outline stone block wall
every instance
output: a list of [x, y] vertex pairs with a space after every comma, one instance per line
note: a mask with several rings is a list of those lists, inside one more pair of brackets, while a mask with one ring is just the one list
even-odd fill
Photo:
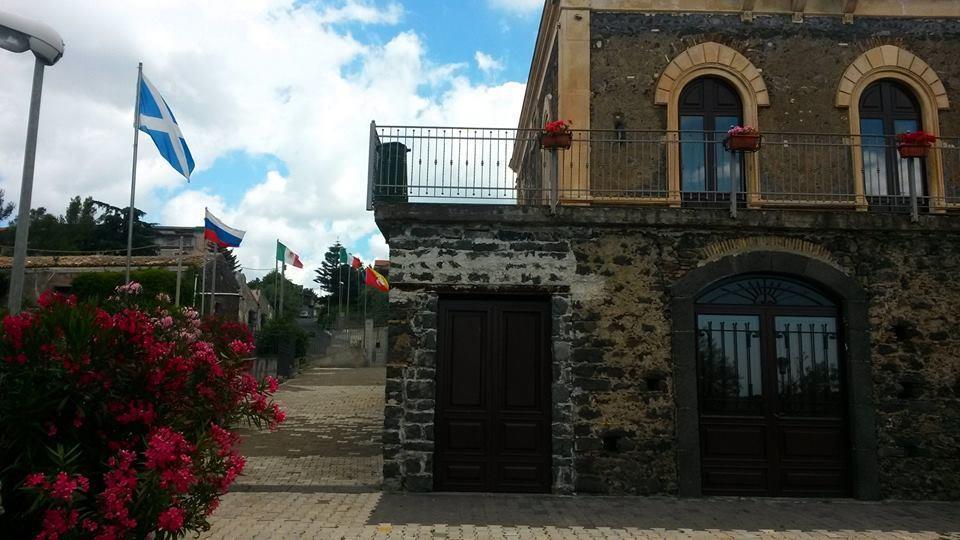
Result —
[[437, 313], [438, 300], [447, 293], [540, 293], [553, 297], [554, 492], [670, 494], [678, 493], [678, 438], [691, 427], [677, 424], [676, 371], [672, 353], [671, 287], [691, 270], [748, 252], [793, 253], [824, 263], [856, 281], [867, 295], [868, 320], [845, 322], [866, 329], [875, 419], [876, 448], [866, 449], [878, 458], [881, 497], [960, 499], [960, 221], [954, 216], [922, 216], [920, 224], [910, 224], [906, 216], [829, 212], [749, 211], [734, 222], [723, 212], [672, 209], [561, 207], [555, 216], [540, 208], [499, 206], [380, 205], [375, 216], [390, 245], [392, 282], [384, 441], [384, 477], [388, 489], [432, 490]]
[[[596, 12], [591, 14], [591, 84], [593, 93], [591, 119], [592, 129], [614, 129], [614, 115], [620, 113], [626, 129], [661, 130], [666, 128], [665, 107], [654, 105], [654, 94], [659, 76], [674, 57], [693, 45], [708, 41], [724, 44], [743, 54], [761, 71], [770, 95], [770, 106], [760, 109], [760, 124], [766, 132], [784, 132], [849, 133], [848, 111], [835, 107], [836, 92], [845, 71], [861, 53], [879, 45], [892, 44], [910, 51], [929, 64], [941, 78], [951, 97], [960, 84], [960, 67], [954, 60], [960, 52], [960, 21], [952, 19], [908, 19], [857, 17], [848, 25], [838, 17], [809, 16], [800, 23], [792, 22], [789, 15], [758, 16], [751, 22], [742, 22], [738, 14], [657, 14], [610, 12]], [[954, 109], [940, 111], [942, 136], [960, 137], [960, 114]]]

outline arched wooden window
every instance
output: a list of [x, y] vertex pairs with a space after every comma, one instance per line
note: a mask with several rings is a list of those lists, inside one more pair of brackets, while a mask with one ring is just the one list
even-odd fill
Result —
[[860, 128], [862, 139], [864, 182], [864, 193], [870, 206], [898, 206], [908, 204], [910, 169], [910, 161], [914, 164], [913, 177], [917, 195], [922, 197], [926, 195], [923, 160], [901, 160], [896, 149], [895, 136], [900, 133], [922, 130], [920, 105], [912, 91], [901, 83], [890, 79], [883, 79], [869, 85], [864, 91], [859, 102]]
[[679, 108], [681, 193], [684, 201], [707, 202], [729, 199], [732, 182], [738, 182], [738, 193], [744, 193], [743, 159], [740, 155], [727, 152], [722, 145], [728, 128], [742, 123], [743, 107], [737, 91], [720, 77], [705, 76], [694, 80], [683, 88], [680, 96]]

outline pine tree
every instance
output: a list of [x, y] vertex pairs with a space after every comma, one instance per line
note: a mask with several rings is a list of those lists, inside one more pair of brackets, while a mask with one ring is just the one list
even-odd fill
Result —
[[220, 251], [227, 264], [232, 270], [234, 272], [240, 271], [241, 267], [239, 262], [236, 256], [231, 248], [225, 248]]
[[5, 221], [9, 219], [13, 214], [15, 207], [13, 203], [5, 201], [5, 193], [3, 189], [0, 189], [0, 221]]

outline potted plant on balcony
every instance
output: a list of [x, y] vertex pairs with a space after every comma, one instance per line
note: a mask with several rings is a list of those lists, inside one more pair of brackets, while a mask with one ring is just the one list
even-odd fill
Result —
[[897, 148], [901, 158], [909, 158], [926, 157], [932, 144], [937, 138], [933, 135], [920, 130], [915, 132], [901, 133], [896, 135]]
[[737, 125], [730, 128], [727, 133], [727, 136], [723, 143], [725, 148], [729, 151], [736, 152], [755, 152], [759, 150], [761, 145], [761, 134], [755, 127], [749, 126], [741, 126]]
[[541, 147], [545, 149], [555, 149], [559, 148], [568, 149], [572, 146], [572, 133], [570, 130], [571, 121], [557, 120], [558, 121], [548, 122], [544, 127], [540, 139]]

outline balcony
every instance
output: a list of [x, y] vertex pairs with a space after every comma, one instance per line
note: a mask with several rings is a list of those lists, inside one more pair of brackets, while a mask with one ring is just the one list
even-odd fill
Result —
[[540, 205], [555, 208], [559, 205], [647, 205], [690, 208], [726, 208], [733, 217], [756, 208], [786, 208], [909, 214], [915, 222], [921, 214], [960, 212], [960, 139], [940, 138], [925, 158], [900, 159], [894, 141], [885, 137], [814, 133], [764, 133], [760, 150], [754, 153], [734, 153], [723, 148], [724, 133], [617, 130], [576, 130], [570, 149], [542, 150], [538, 130], [499, 128], [380, 126], [371, 123], [369, 149], [368, 210], [380, 202], [471, 204]]

